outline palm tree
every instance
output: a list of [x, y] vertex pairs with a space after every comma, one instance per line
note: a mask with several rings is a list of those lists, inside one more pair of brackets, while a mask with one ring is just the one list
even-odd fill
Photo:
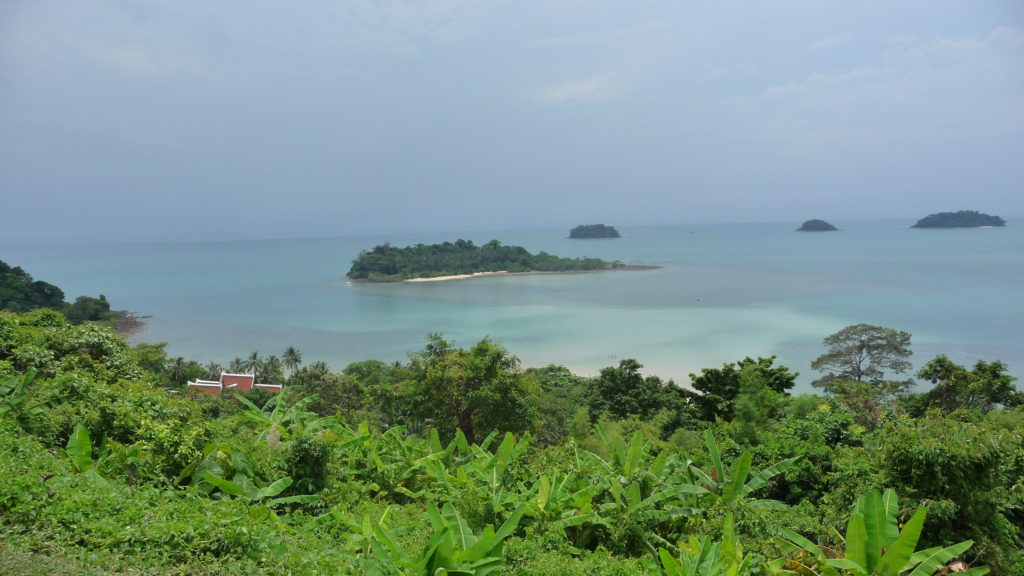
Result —
[[243, 363], [244, 370], [250, 373], [255, 374], [256, 370], [260, 367], [261, 361], [258, 352], [254, 351], [250, 355]]
[[277, 357], [272, 355], [260, 363], [260, 376], [259, 381], [263, 383], [279, 383], [284, 380], [283, 367], [281, 360]]
[[179, 385], [184, 385], [188, 375], [188, 364], [183, 357], [177, 357], [169, 361], [167, 368], [167, 375], [172, 384]]
[[221, 373], [224, 371], [222, 366], [220, 364], [211, 361], [203, 367], [206, 372], [206, 377], [212, 380], [219, 378]]
[[228, 366], [228, 372], [235, 374], [237, 374], [245, 371], [246, 361], [239, 357], [234, 357], [230, 362]]
[[283, 363], [292, 375], [297, 371], [301, 364], [302, 360], [302, 355], [300, 351], [290, 345], [283, 353]]

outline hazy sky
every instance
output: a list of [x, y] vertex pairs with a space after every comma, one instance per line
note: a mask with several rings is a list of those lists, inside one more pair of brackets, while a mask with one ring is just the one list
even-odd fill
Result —
[[515, 228], [602, 222], [621, 226], [702, 222], [906, 217], [909, 223], [931, 212], [969, 208], [1002, 215], [1024, 214], [1024, 3], [1017, 0], [698, 1], [500, 0], [376, 1], [0, 0], [0, 240], [58, 238], [93, 240], [337, 235], [376, 230]]

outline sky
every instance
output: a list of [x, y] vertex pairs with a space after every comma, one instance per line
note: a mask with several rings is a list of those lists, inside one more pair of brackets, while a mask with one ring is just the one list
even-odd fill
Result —
[[728, 222], [919, 218], [933, 212], [972, 209], [1005, 216], [1024, 213], [1024, 3], [1017, 0], [691, 1], [516, 0], [313, 0], [298, 2], [267, 0], [0, 0], [0, 240], [129, 241], [347, 235], [383, 231], [458, 230], [565, 227], [597, 222], [625, 226]]

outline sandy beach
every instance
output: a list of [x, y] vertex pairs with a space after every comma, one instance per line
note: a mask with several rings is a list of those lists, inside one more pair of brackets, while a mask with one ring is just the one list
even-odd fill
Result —
[[[402, 281], [405, 282], [414, 283], [425, 282], [433, 282], [457, 280], [486, 276], [503, 275], [513, 274], [506, 271], [495, 271], [493, 272], [481, 272], [469, 274], [443, 276], [422, 278], [415, 278]], [[533, 274], [533, 272], [523, 272], [515, 274]]]
[[520, 272], [498, 271], [482, 272], [467, 274], [443, 276], [423, 278], [414, 278], [401, 281], [405, 283], [436, 282], [458, 280], [491, 276], [505, 275], [509, 276], [559, 274], [574, 274], [619, 271], [635, 271], [659, 269], [662, 266], [635, 264], [633, 265], [626, 265], [615, 268], [602, 270], [579, 270], [557, 271], [534, 271]]

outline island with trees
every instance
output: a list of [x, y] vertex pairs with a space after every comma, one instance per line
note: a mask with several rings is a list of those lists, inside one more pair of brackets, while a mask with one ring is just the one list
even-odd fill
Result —
[[832, 231], [838, 230], [835, 226], [821, 219], [812, 219], [804, 222], [797, 231], [809, 232]]
[[579, 225], [570, 230], [569, 238], [574, 239], [614, 238], [621, 238], [620, 234], [613, 226], [609, 226], [602, 224], [591, 224], [589, 225]]
[[648, 267], [627, 266], [621, 262], [611, 262], [596, 258], [565, 258], [552, 255], [542, 251], [534, 255], [522, 247], [502, 245], [497, 239], [478, 246], [471, 241], [460, 239], [454, 242], [429, 245], [422, 244], [401, 248], [386, 243], [360, 253], [347, 274], [348, 279], [376, 282], [395, 282], [421, 279], [458, 278], [476, 275], [501, 273], [572, 272], [644, 268]]
[[912, 228], [955, 228], [978, 227], [1000, 227], [1005, 226], [1005, 220], [999, 217], [969, 210], [963, 210], [956, 212], [943, 212], [932, 214], [919, 220]]

